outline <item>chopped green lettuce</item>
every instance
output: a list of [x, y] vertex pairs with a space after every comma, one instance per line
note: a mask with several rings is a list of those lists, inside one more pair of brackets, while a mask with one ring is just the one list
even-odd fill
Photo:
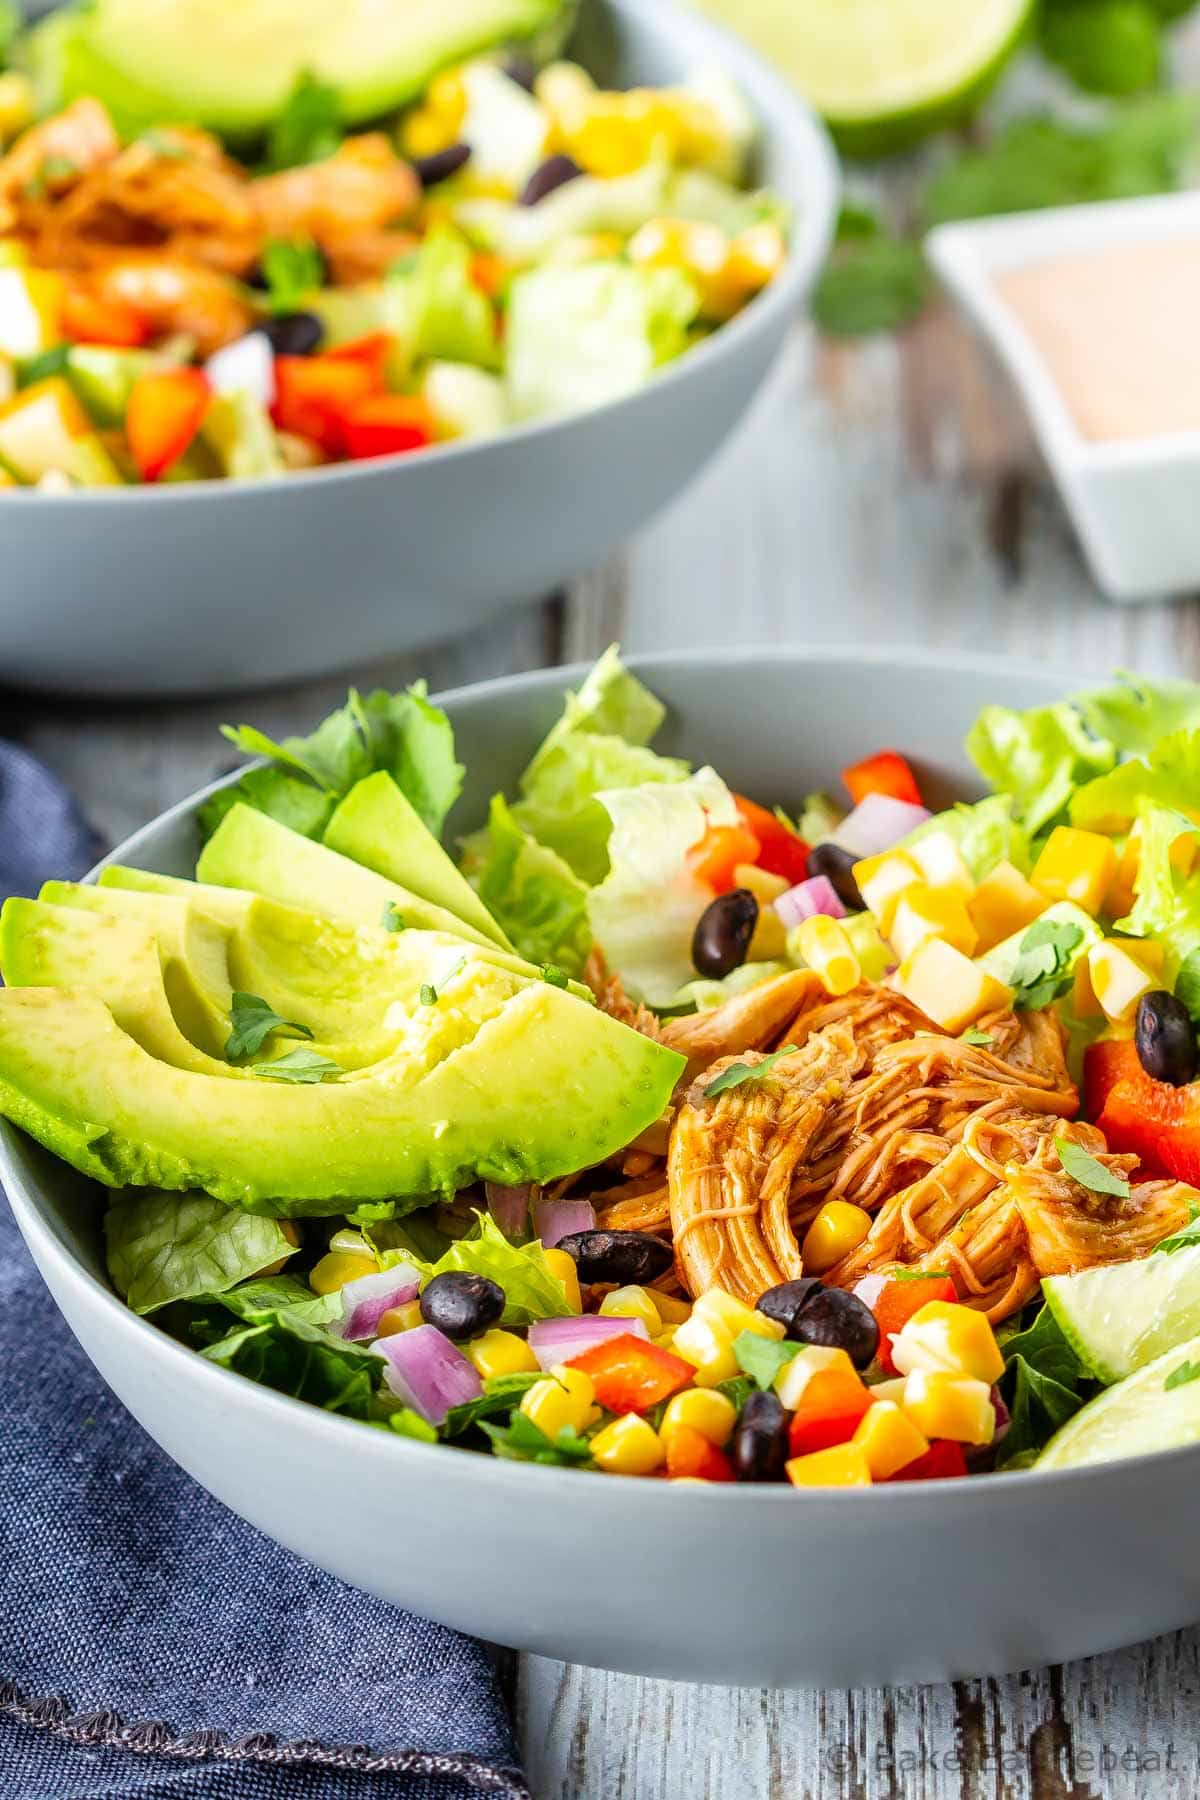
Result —
[[1028, 872], [1031, 862], [1029, 834], [1013, 816], [1014, 802], [1009, 794], [995, 794], [973, 805], [959, 804], [937, 815], [918, 827], [902, 841], [904, 846], [910, 846], [935, 833], [942, 832], [953, 838], [973, 877], [979, 882], [1002, 861], [1007, 860], [1023, 872]]
[[1070, 809], [1072, 824], [1082, 828], [1115, 834], [1127, 831], [1144, 805], [1153, 805], [1185, 812], [1200, 802], [1200, 730], [1180, 730], [1161, 738], [1147, 756], [1136, 756], [1078, 790], [1072, 798]]
[[670, 1005], [674, 996], [695, 974], [690, 950], [697, 921], [713, 895], [689, 868], [688, 854], [710, 827], [736, 825], [739, 816], [732, 795], [714, 771], [708, 767], [685, 780], [602, 792], [598, 798], [613, 822], [608, 847], [610, 873], [588, 898], [593, 936], [611, 967], [619, 971], [629, 991], [650, 1005]]
[[386, 302], [390, 327], [403, 342], [413, 360], [434, 359], [488, 368], [499, 368], [501, 356], [492, 303], [471, 278], [472, 251], [466, 239], [445, 224], [432, 229], [415, 252], [389, 272], [386, 283]]
[[[544, 1247], [536, 1239], [517, 1247], [506, 1238], [489, 1214], [478, 1213], [478, 1233], [454, 1242], [441, 1258], [424, 1272], [426, 1280], [450, 1271], [463, 1271], [493, 1279], [505, 1292], [506, 1304], [501, 1323], [512, 1326], [527, 1326], [541, 1319], [570, 1316], [572, 1312], [563, 1283], [553, 1274], [546, 1261]], [[402, 1254], [385, 1257], [385, 1263], [407, 1259]]]
[[642, 269], [614, 260], [575, 265], [544, 264], [517, 277], [511, 285], [507, 324], [507, 382], [513, 418], [521, 420], [564, 415], [608, 403], [644, 386], [659, 366], [683, 352], [700, 304], [694, 283], [676, 269]]
[[1139, 937], [1154, 938], [1167, 952], [1167, 973], [1170, 977], [1200, 943], [1200, 882], [1171, 866], [1171, 848], [1179, 836], [1199, 833], [1195, 822], [1168, 808], [1148, 806], [1141, 812], [1142, 836], [1139, 866], [1134, 886], [1135, 902], [1130, 915], [1117, 922], [1118, 928]]
[[804, 806], [797, 824], [798, 835], [811, 845], [833, 838], [844, 817], [844, 809], [840, 807], [827, 795], [821, 792], [812, 792], [805, 797]]
[[260, 1314], [254, 1322], [244, 1323], [200, 1351], [205, 1358], [285, 1394], [329, 1410], [365, 1420], [382, 1411], [375, 1396], [383, 1366], [379, 1358], [303, 1317], [300, 1307], [284, 1306], [277, 1311]]
[[540, 262], [563, 240], [582, 235], [615, 231], [625, 237], [665, 210], [670, 172], [666, 161], [651, 161], [629, 174], [612, 178], [582, 176], [560, 187], [530, 208], [491, 198], [468, 199], [457, 205], [455, 217], [470, 235], [515, 263]]
[[661, 1011], [674, 1015], [683, 1015], [690, 1011], [707, 1011], [767, 981], [790, 971], [794, 965], [784, 960], [747, 961], [722, 979], [696, 978], [683, 985]]
[[295, 1251], [277, 1220], [247, 1213], [198, 1192], [169, 1193], [153, 1189], [130, 1193], [112, 1203], [104, 1220], [107, 1266], [115, 1287], [135, 1312], [145, 1314], [178, 1300], [225, 1292]]
[[497, 794], [491, 802], [488, 825], [464, 842], [463, 868], [488, 909], [522, 957], [539, 964], [555, 963], [573, 976], [579, 976], [592, 944], [587, 917], [587, 886], [555, 851], [537, 841], [520, 827], [503, 797]]

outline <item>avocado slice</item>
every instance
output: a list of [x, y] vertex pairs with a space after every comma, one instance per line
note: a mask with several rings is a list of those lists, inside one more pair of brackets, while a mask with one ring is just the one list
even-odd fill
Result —
[[507, 951], [513, 948], [479, 897], [422, 820], [389, 772], [380, 770], [358, 782], [338, 805], [324, 833], [324, 843], [332, 850], [393, 881], [401, 882], [421, 897], [441, 907]]
[[99, 996], [79, 989], [7, 988], [0, 992], [0, 1112], [76, 1168], [104, 1184], [201, 1189], [219, 1199], [272, 1215], [335, 1215], [351, 1201], [398, 1199], [422, 1206], [434, 1191], [449, 1194], [481, 1178], [507, 1185], [548, 1181], [613, 1156], [662, 1114], [686, 1059], [544, 981], [519, 990], [468, 1039], [424, 1071], [404, 1052], [356, 1078], [302, 1086], [254, 1078], [229, 1081], [174, 1068], [152, 1057], [120, 1026]]
[[90, 93], [109, 104], [123, 131], [174, 121], [197, 123], [237, 137], [261, 132], [284, 107], [299, 76], [305, 72], [336, 88], [342, 121], [350, 126], [414, 99], [438, 69], [510, 39], [525, 39], [547, 31], [571, 11], [562, 0], [445, 0], [436, 8], [415, 3], [379, 7], [378, 0], [242, 0], [236, 7], [205, 0], [96, 0], [95, 5], [44, 21], [29, 34], [22, 53], [49, 105]]

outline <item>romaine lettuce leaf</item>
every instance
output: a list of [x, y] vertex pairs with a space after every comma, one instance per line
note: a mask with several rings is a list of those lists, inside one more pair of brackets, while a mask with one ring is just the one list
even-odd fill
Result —
[[1013, 817], [1014, 801], [1009, 794], [995, 794], [973, 805], [959, 804], [937, 815], [917, 828], [902, 841], [904, 846], [911, 845], [936, 832], [945, 832], [954, 839], [971, 873], [977, 881], [989, 874], [1000, 861], [1008, 860], [1025, 874], [1032, 864], [1028, 831]]
[[1135, 757], [1079, 789], [1072, 798], [1070, 809], [1072, 824], [1085, 829], [1117, 834], [1127, 831], [1145, 804], [1186, 812], [1200, 802], [1200, 730], [1181, 730], [1160, 738], [1148, 755]]
[[1149, 753], [1160, 739], [1176, 731], [1200, 729], [1200, 683], [1178, 679], [1148, 680], [1127, 671], [1118, 671], [1113, 683], [1072, 696], [1072, 703], [1095, 738], [1110, 740], [1121, 757]]
[[766, 981], [791, 971], [794, 965], [784, 960], [762, 960], [744, 963], [722, 979], [696, 978], [683, 985], [675, 994], [664, 1010], [672, 1014], [685, 1014], [688, 1010], [703, 1011], [716, 1007]]
[[383, 1366], [381, 1359], [304, 1318], [299, 1308], [286, 1306], [241, 1325], [200, 1351], [205, 1358], [285, 1394], [329, 1410], [365, 1420], [380, 1411], [375, 1396]]
[[389, 273], [384, 287], [389, 325], [407, 348], [412, 360], [434, 359], [492, 368], [500, 367], [501, 357], [494, 312], [490, 300], [474, 282], [471, 273], [472, 250], [464, 237], [448, 226], [438, 224], [426, 235], [417, 251]]
[[731, 794], [714, 770], [705, 768], [686, 780], [603, 792], [597, 797], [612, 820], [609, 875], [588, 897], [593, 938], [632, 994], [652, 1005], [670, 1005], [675, 994], [696, 975], [690, 948], [697, 921], [713, 894], [689, 869], [686, 853], [702, 839], [709, 827], [735, 825], [739, 817]]
[[1021, 712], [1000, 706], [984, 707], [966, 739], [966, 750], [992, 788], [1011, 797], [1016, 817], [1032, 835], [1064, 814], [1077, 785], [1113, 768], [1117, 752], [1110, 740], [1093, 738], [1070, 700]]
[[505, 1325], [525, 1326], [545, 1318], [570, 1316], [572, 1311], [562, 1282], [549, 1269], [542, 1244], [537, 1239], [520, 1246], [512, 1245], [488, 1214], [478, 1213], [479, 1234], [458, 1240], [426, 1272], [426, 1280], [449, 1271], [464, 1271], [488, 1277], [503, 1288], [507, 1301], [501, 1322]]
[[197, 1192], [168, 1193], [153, 1189], [125, 1195], [110, 1206], [104, 1224], [108, 1270], [115, 1286], [135, 1312], [146, 1314], [177, 1300], [222, 1294], [295, 1251], [277, 1220], [254, 1215]]
[[1129, 916], [1117, 922], [1118, 929], [1158, 941], [1167, 952], [1167, 975], [1172, 982], [1176, 969], [1200, 943], [1200, 881], [1172, 866], [1171, 849], [1177, 838], [1187, 834], [1200, 835], [1200, 830], [1192, 820], [1169, 808], [1146, 806], [1140, 813], [1142, 832], [1140, 861], [1135, 883], [1135, 903]]
[[507, 360], [506, 377], [513, 417], [520, 420], [563, 415], [602, 405], [645, 386], [657, 367], [684, 351], [699, 307], [698, 291], [687, 277], [674, 269], [642, 269], [619, 261], [543, 265], [518, 276], [511, 285], [506, 332]]
[[579, 976], [592, 944], [587, 917], [587, 886], [558, 854], [522, 831], [502, 795], [492, 798], [488, 826], [463, 842], [463, 868], [486, 906], [521, 955], [534, 963], [555, 963], [573, 976]]

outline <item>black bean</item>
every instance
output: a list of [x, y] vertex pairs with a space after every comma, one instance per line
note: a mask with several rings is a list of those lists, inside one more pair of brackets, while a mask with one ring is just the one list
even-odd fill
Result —
[[427, 156], [412, 159], [411, 165], [423, 189], [427, 189], [447, 179], [464, 167], [471, 157], [471, 147], [465, 143], [456, 143], [441, 151]]
[[504, 1290], [495, 1282], [483, 1276], [463, 1271], [450, 1271], [432, 1278], [420, 1295], [420, 1311], [424, 1321], [455, 1341], [469, 1339], [487, 1330], [500, 1320], [507, 1302]]
[[1152, 1079], [1176, 1086], [1187, 1085], [1196, 1079], [1198, 1062], [1196, 1035], [1189, 1013], [1180, 1000], [1165, 990], [1144, 994], [1138, 1004], [1135, 1029], [1135, 1043], [1142, 1068]]
[[530, 175], [519, 198], [519, 204], [527, 207], [535, 205], [554, 191], [584, 174], [582, 168], [568, 155], [561, 153], [546, 158]]
[[822, 842], [813, 846], [809, 853], [807, 867], [809, 876], [824, 875], [830, 882], [842, 903], [851, 911], [862, 911], [865, 905], [852, 872], [855, 863], [861, 859], [855, 854], [831, 842]]
[[718, 896], [706, 907], [696, 927], [692, 944], [693, 965], [702, 976], [720, 979], [744, 964], [758, 919], [759, 909], [757, 898], [748, 889], [740, 888]]
[[874, 1359], [879, 1345], [879, 1327], [870, 1309], [858, 1296], [845, 1290], [818, 1285], [817, 1290], [804, 1303], [795, 1317], [794, 1329], [787, 1334], [807, 1344], [844, 1350], [858, 1369], [866, 1368]]
[[778, 1397], [773, 1392], [755, 1392], [748, 1397], [739, 1413], [729, 1445], [729, 1454], [736, 1480], [747, 1482], [769, 1482], [785, 1480], [788, 1455], [788, 1416]]
[[503, 63], [503, 73], [528, 92], [533, 92], [537, 72], [536, 65], [530, 57], [520, 52], [512, 52]]
[[779, 1284], [763, 1293], [756, 1302], [756, 1308], [766, 1316], [784, 1327], [786, 1336], [790, 1339], [800, 1341], [800, 1335], [795, 1328], [795, 1322], [802, 1308], [815, 1291], [822, 1287], [817, 1277], [808, 1277]]
[[647, 1233], [632, 1231], [613, 1231], [596, 1229], [572, 1234], [560, 1240], [558, 1248], [567, 1252], [576, 1262], [580, 1280], [586, 1283], [613, 1282], [619, 1285], [646, 1283], [665, 1273], [673, 1262], [671, 1247]]
[[322, 320], [311, 312], [300, 311], [276, 316], [261, 320], [257, 327], [268, 339], [274, 354], [284, 356], [306, 356], [316, 351], [323, 340], [325, 329]]

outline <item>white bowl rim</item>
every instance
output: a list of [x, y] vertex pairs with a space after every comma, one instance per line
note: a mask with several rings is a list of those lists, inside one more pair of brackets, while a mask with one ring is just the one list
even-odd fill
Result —
[[[89, 1303], [108, 1307], [113, 1332], [122, 1333], [130, 1353], [165, 1357], [196, 1380], [220, 1384], [211, 1390], [230, 1406], [241, 1404], [266, 1423], [292, 1421], [335, 1453], [352, 1442], [362, 1456], [422, 1459], [431, 1472], [454, 1456], [459, 1479], [486, 1482], [489, 1493], [520, 1498], [530, 1480], [551, 1483], [551, 1493], [566, 1501], [575, 1482], [596, 1472], [525, 1465], [443, 1444], [429, 1445], [328, 1412], [211, 1363], [132, 1310], [107, 1286], [81, 1266], [45, 1221], [31, 1189], [13, 1167], [5, 1136], [17, 1128], [6, 1124], [0, 1135], [0, 1181], [7, 1189], [13, 1211], [36, 1235], [42, 1255], [54, 1260], [63, 1278], [84, 1289]], [[954, 676], [995, 677], [999, 687], [1009, 673], [1040, 687], [1060, 684], [1063, 696], [1079, 689], [1075, 673], [1034, 664], [967, 653], [871, 645], [798, 645], [695, 650], [630, 656], [626, 664], [652, 683], [656, 672], [720, 662], [721, 669], [768, 660], [792, 662], [798, 668], [838, 662]], [[1200, 1443], [1072, 1469], [1041, 1472], [1026, 1470], [941, 1479], [935, 1484], [950, 1506], [1009, 1505], [1031, 1501], [1052, 1486], [1060, 1492], [1097, 1479], [1133, 1479], [1171, 1459], [1200, 1458]], [[671, 1483], [630, 1480], [613, 1483], [613, 1506], [719, 1507], [735, 1504], [722, 1484], [691, 1487], [681, 1496]], [[438, 704], [452, 706], [475, 697], [518, 694], [561, 680], [565, 686], [585, 675], [590, 663], [581, 662], [473, 683], [435, 696]], [[929, 1484], [917, 1481], [837, 1491], [838, 1506], [860, 1518], [865, 1509], [884, 1507], [923, 1512], [929, 1500]], [[92, 882], [107, 864], [128, 858], [143, 836], [193, 811], [202, 799], [240, 777], [238, 769], [173, 806], [115, 848], [83, 878]], [[756, 1508], [796, 1506], [797, 1492], [788, 1485], [737, 1483], [731, 1491]]]
[[7, 488], [0, 497], [0, 508], [59, 507], [108, 509], [150, 499], [151, 504], [212, 504], [220, 497], [245, 504], [264, 494], [338, 483], [497, 452], [510, 443], [524, 443], [566, 432], [586, 419], [608, 417], [670, 387], [737, 351], [746, 337], [798, 308], [805, 289], [831, 244], [841, 177], [830, 137], [812, 108], [748, 46], [727, 29], [674, 0], [656, 0], [648, 7], [635, 0], [602, 0], [610, 9], [632, 15], [667, 41], [706, 50], [708, 58], [739, 74], [760, 125], [765, 122], [787, 147], [805, 189], [803, 206], [794, 219], [784, 269], [731, 320], [656, 372], [644, 387], [579, 412], [513, 425], [491, 438], [451, 440], [422, 450], [417, 458], [410, 451], [250, 479], [229, 478], [178, 484], [127, 484], [119, 487], [87, 488], [56, 496], [31, 488]]

